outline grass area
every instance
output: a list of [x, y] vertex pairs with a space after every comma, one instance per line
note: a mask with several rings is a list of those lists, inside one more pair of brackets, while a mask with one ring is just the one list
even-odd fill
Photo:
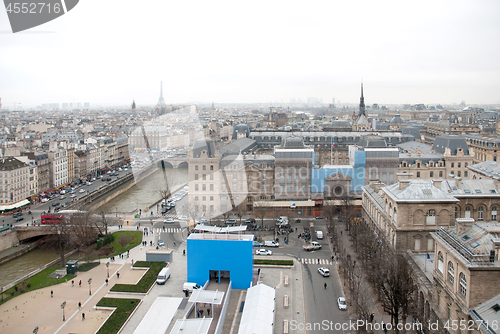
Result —
[[55, 271], [55, 270], [63, 268], [58, 265], [56, 265], [46, 269], [26, 280], [17, 284], [17, 285], [8, 290], [4, 292], [3, 297], [4, 302], [22, 294], [28, 292], [69, 281], [76, 277], [72, 275], [67, 275], [59, 279], [50, 277], [47, 276]]
[[135, 247], [141, 243], [142, 239], [142, 231], [120, 231], [113, 233], [115, 240], [110, 244], [114, 251], [113, 253], [109, 255], [110, 257], [115, 256], [122, 253], [126, 253], [126, 251], [131, 249]]
[[164, 262], [154, 262], [138, 261], [134, 263], [134, 267], [149, 267], [149, 270], [145, 273], [141, 279], [136, 285], [124, 284], [116, 284], [109, 290], [116, 292], [116, 291], [123, 292], [142, 293], [146, 293], [155, 282], [160, 271], [165, 267], [166, 263]]
[[258, 259], [254, 259], [254, 264], [271, 265], [272, 265], [293, 266], [293, 260], [274, 260]]
[[79, 264], [79, 269], [77, 269], [81, 272], [85, 272], [90, 270], [100, 265], [100, 263], [98, 262], [89, 262], [91, 263], [87, 263]]
[[108, 298], [102, 298], [97, 304], [96, 306], [107, 307], [115, 307], [117, 308], [110, 317], [99, 330], [96, 334], [116, 334], [120, 329], [131, 314], [138, 305], [140, 301], [139, 299], [130, 299]]

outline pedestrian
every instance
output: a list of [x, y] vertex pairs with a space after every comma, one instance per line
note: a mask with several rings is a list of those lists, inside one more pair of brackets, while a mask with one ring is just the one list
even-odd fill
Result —
[[317, 262], [318, 261], [317, 263], [319, 264], [320, 263], [320, 259], [318, 258]]
[[106, 286], [108, 286], [108, 279], [106, 277], [105, 284], [106, 282]]
[[200, 310], [197, 310], [197, 316], [199, 319], [200, 315]]
[[207, 307], [207, 316], [210, 316], [210, 307]]
[[117, 276], [118, 280], [120, 275], [119, 272], [117, 272]]
[[372, 314], [370, 316], [370, 322], [373, 322], [374, 318], [374, 312], [372, 312]]
[[133, 258], [131, 261], [132, 267], [134, 263], [134, 262]]
[[79, 302], [78, 305], [79, 309], [81, 309], [81, 302]]
[[127, 258], [129, 255], [129, 250], [127, 250]]
[[72, 283], [72, 287], [74, 287], [74, 280], [72, 280], [71, 283]]
[[383, 323], [383, 328], [384, 334], [387, 334], [387, 327], [385, 323]]
[[341, 230], [341, 237], [343, 233]]
[[85, 320], [85, 313], [82, 313], [82, 321]]
[[53, 296], [53, 290], [51, 290], [51, 299]]
[[201, 308], [200, 313], [201, 317], [203, 317], [204, 310], [202, 309]]

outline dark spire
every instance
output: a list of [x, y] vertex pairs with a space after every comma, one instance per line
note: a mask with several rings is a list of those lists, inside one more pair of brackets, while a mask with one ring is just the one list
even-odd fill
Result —
[[365, 111], [365, 106], [363, 92], [363, 83], [361, 83], [361, 93], [359, 109], [359, 116], [364, 115], [366, 116]]
[[135, 101], [134, 99], [131, 107], [132, 109], [136, 109], [136, 106]]

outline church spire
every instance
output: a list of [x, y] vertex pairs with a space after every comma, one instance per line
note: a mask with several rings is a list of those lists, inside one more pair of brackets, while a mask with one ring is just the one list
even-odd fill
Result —
[[363, 84], [361, 81], [361, 93], [359, 109], [359, 116], [364, 115], [366, 116], [365, 111], [365, 107], [363, 91]]

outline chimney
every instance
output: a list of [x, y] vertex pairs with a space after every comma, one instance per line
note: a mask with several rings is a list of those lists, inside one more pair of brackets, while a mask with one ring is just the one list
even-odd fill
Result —
[[432, 182], [433, 186], [439, 189], [441, 189], [441, 185], [442, 181], [441, 179], [433, 179]]
[[471, 218], [457, 218], [456, 221], [456, 235], [458, 236], [464, 233], [471, 228], [474, 223], [475, 223], [475, 219]]
[[406, 179], [411, 179], [413, 175], [413, 173], [408, 173], [404, 172], [402, 173], [397, 173], [396, 176], [397, 174], [397, 179], [398, 181]]
[[372, 185], [374, 190], [374, 192], [379, 192], [380, 189], [385, 186], [385, 184], [377, 180], [377, 182]]
[[495, 259], [496, 261], [500, 261], [500, 239], [498, 238], [494, 238], [490, 241], [492, 241], [495, 254]]
[[459, 176], [455, 177], [457, 188], [460, 189], [462, 184], [462, 180], [461, 177], [457, 177]]
[[399, 189], [402, 190], [406, 188], [410, 183], [410, 180], [408, 179], [404, 180], [399, 180]]

